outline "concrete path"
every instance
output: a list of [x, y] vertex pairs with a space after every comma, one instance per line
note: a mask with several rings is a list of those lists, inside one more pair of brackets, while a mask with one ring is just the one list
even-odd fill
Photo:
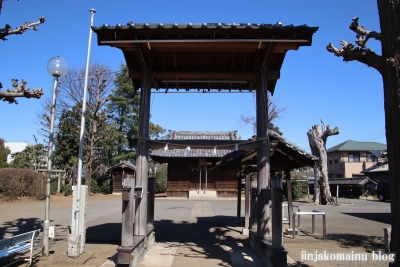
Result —
[[174, 227], [170, 223], [161, 221], [156, 226], [156, 231], [161, 233], [160, 238], [166, 240], [163, 242], [157, 242], [146, 256], [139, 266], [151, 266], [174, 267], [188, 266], [192, 267], [209, 266], [231, 266], [236, 267], [243, 266], [262, 266], [262, 263], [249, 246], [245, 236], [240, 235], [241, 227], [238, 226], [238, 220], [233, 216], [224, 216], [218, 215], [213, 211], [222, 208], [217, 202], [211, 201], [194, 201], [186, 219], [181, 221]]

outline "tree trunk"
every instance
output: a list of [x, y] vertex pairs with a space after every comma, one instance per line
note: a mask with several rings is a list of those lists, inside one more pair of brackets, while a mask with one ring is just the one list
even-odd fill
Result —
[[391, 251], [395, 256], [395, 262], [391, 263], [390, 266], [400, 266], [400, 226], [399, 222], [400, 218], [400, 197], [399, 193], [400, 185], [400, 121], [400, 82], [399, 78], [400, 68], [400, 5], [399, 1], [377, 0], [380, 20], [382, 52], [382, 56], [387, 63], [382, 73], [384, 93], [385, 125], [386, 129], [387, 149], [389, 166], [389, 170], [391, 197]]
[[[322, 125], [315, 125], [307, 133], [311, 150], [313, 155], [319, 158], [319, 161], [317, 165], [317, 183], [314, 183], [314, 193], [313, 204], [333, 204], [334, 200], [331, 194], [330, 189], [328, 178], [327, 162], [327, 158], [326, 145], [327, 137], [331, 135], [335, 135], [339, 133], [339, 129], [337, 127], [331, 130], [328, 124], [324, 131]], [[319, 190], [315, 189], [317, 185]]]
[[85, 180], [86, 180], [86, 184], [88, 187], [88, 194], [90, 197], [91, 193], [91, 180], [92, 170], [91, 166], [87, 165], [86, 171], [86, 175]]
[[[392, 222], [391, 239], [391, 251], [396, 257], [395, 261], [389, 264], [392, 266], [400, 266], [400, 238], [397, 237], [400, 235], [400, 204], [400, 196], [398, 192], [400, 188], [400, 125], [399, 121], [400, 117], [400, 0], [377, 0], [381, 32], [369, 31], [364, 27], [358, 25], [358, 17], [354, 18], [350, 27], [357, 35], [356, 47], [352, 44], [341, 40], [342, 48], [338, 49], [331, 44], [327, 45], [327, 50], [339, 57], [343, 57], [344, 62], [355, 60], [374, 68], [382, 75], [384, 94], [385, 124], [389, 169], [389, 174], [391, 201], [391, 218]], [[370, 37], [381, 42], [382, 54], [381, 57], [371, 50], [366, 48], [366, 44]]]

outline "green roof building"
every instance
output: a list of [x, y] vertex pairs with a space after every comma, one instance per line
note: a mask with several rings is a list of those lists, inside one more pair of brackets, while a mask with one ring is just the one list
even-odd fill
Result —
[[363, 175], [361, 172], [368, 168], [372, 167], [374, 165], [382, 158], [382, 154], [386, 151], [387, 147], [386, 144], [375, 142], [362, 142], [351, 140], [339, 144], [328, 149], [327, 148], [328, 164], [328, 176], [332, 178], [350, 178]]

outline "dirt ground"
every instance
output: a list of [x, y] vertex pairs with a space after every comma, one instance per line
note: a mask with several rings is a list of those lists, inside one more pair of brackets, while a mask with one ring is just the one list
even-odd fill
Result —
[[[374, 260], [373, 257], [372, 251], [374, 251], [376, 256], [378, 256], [379, 251], [383, 253], [383, 243], [379, 240], [368, 249], [361, 244], [359, 245], [347, 245], [337, 240], [331, 239], [324, 241], [320, 239], [314, 239], [314, 238], [307, 241], [291, 242], [285, 242], [284, 247], [288, 252], [288, 256], [296, 262], [299, 266], [306, 267], [310, 266], [315, 267], [319, 266], [323, 267], [340, 266], [358, 267], [371, 266], [377, 267], [380, 266], [388, 266], [388, 262], [383, 260], [383, 258]], [[353, 255], [353, 259], [341, 261], [342, 260], [324, 260], [324, 252], [328, 253], [327, 257], [331, 256], [328, 254], [342, 254], [349, 257]], [[321, 254], [320, 259], [314, 262], [315, 257], [315, 253]], [[359, 260], [355, 257], [359, 256]], [[296, 266], [295, 264], [290, 266]]]
[[[71, 219], [72, 200], [72, 196], [54, 195], [51, 196], [50, 215], [51, 225], [56, 225], [56, 238], [50, 239], [49, 250], [49, 257], [41, 257], [42, 241], [42, 232], [40, 235], [36, 246], [34, 250], [34, 261], [32, 266], [41, 267], [66, 266], [100, 266], [116, 253], [117, 244], [93, 243], [86, 243], [85, 254], [77, 259], [72, 259], [67, 257], [68, 235], [70, 231], [69, 227]], [[12, 201], [7, 201], [0, 198], [0, 237], [4, 238], [16, 232], [25, 232], [37, 229], [42, 229], [44, 217], [45, 201], [40, 201], [27, 198], [23, 198]], [[102, 201], [116, 198], [113, 196], [95, 195], [90, 197], [90, 202], [104, 202]], [[22, 260], [10, 266], [28, 266]], [[4, 259], [0, 261], [0, 267], [4, 264], [8, 264], [8, 259]], [[21, 257], [24, 257], [28, 254], [24, 253]]]
[[[284, 246], [288, 253], [289, 258], [294, 259], [289, 266], [319, 266], [323, 267], [334, 266], [388, 266], [387, 255], [377, 254], [383, 251], [384, 245], [383, 235], [350, 234], [340, 230], [342, 234], [328, 231], [327, 240], [322, 240], [320, 233], [312, 234], [303, 229], [295, 239], [290, 236], [284, 235]], [[56, 225], [57, 237], [50, 240], [50, 256], [37, 258], [32, 266], [40, 267], [61, 266], [94, 266], [111, 267], [116, 260], [116, 250], [119, 244], [111, 243], [100, 243], [90, 242], [86, 243], [85, 254], [77, 259], [71, 259], [66, 256], [67, 248], [67, 241], [71, 217], [72, 197], [51, 196], [51, 212], [52, 224]], [[14, 232], [21, 232], [36, 229], [42, 229], [45, 202], [26, 199], [22, 199], [15, 201], [0, 201], [0, 237], [6, 237]], [[99, 195], [90, 197], [91, 206], [98, 211], [88, 217], [89, 224], [98, 223], [101, 216], [105, 216], [104, 212], [117, 205], [120, 209], [120, 196], [107, 196]], [[350, 257], [360, 257], [360, 261], [324, 261], [324, 252], [330, 254], [340, 254]], [[338, 219], [345, 229], [347, 224], [354, 226], [355, 222]], [[41, 237], [39, 243], [35, 250], [36, 257], [40, 256], [41, 246]], [[17, 263], [12, 266], [26, 266], [26, 263]], [[316, 254], [321, 258], [317, 262], [313, 261]], [[236, 229], [241, 232], [242, 227]], [[108, 264], [102, 264], [108, 261]], [[1, 261], [0, 266], [3, 266]]]

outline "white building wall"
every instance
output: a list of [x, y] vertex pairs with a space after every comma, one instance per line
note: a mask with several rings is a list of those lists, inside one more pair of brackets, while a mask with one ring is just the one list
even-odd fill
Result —
[[9, 155], [7, 157], [7, 163], [11, 163], [12, 162], [11, 155], [12, 154], [14, 153], [23, 151], [28, 145], [28, 143], [26, 142], [4, 142], [4, 146], [7, 148], [11, 151]]

